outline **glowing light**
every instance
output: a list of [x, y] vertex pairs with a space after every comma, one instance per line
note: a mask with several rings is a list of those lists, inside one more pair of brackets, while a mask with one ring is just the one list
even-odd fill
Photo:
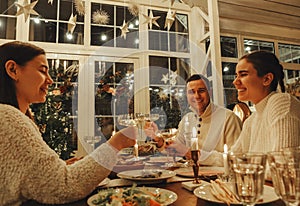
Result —
[[67, 33], [67, 39], [71, 40], [73, 37], [73, 35], [71, 33]]
[[229, 71], [229, 67], [225, 66], [223, 70], [225, 72]]
[[249, 52], [251, 51], [251, 48], [252, 47], [248, 46], [244, 49]]
[[101, 36], [101, 40], [104, 41], [108, 40], [107, 39], [107, 35], [103, 34]]
[[41, 23], [40, 22], [40, 20], [37, 16], [37, 18], [34, 18], [34, 22], [37, 24]]
[[139, 24], [139, 20], [136, 20], [135, 23], [136, 26], [140, 25]]
[[134, 24], [130, 23], [128, 27], [129, 28], [131, 29], [134, 28]]
[[139, 44], [139, 39], [135, 39], [135, 44]]

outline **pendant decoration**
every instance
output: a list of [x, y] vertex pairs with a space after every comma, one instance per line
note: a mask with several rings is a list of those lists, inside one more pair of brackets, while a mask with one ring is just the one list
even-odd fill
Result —
[[40, 15], [34, 10], [35, 5], [38, 3], [38, 0], [31, 3], [28, 2], [28, 0], [24, 0], [23, 5], [22, 5], [18, 3], [14, 3], [19, 7], [18, 13], [17, 11], [16, 16], [18, 16], [22, 14], [24, 14], [25, 20], [26, 23], [27, 21], [30, 16], [30, 14], [36, 15]]
[[68, 33], [73, 34], [75, 27], [76, 27], [77, 15], [73, 16], [73, 13], [72, 13], [69, 19], [68, 24]]
[[110, 18], [107, 12], [103, 10], [98, 10], [94, 12], [93, 11], [92, 19], [95, 24], [100, 24], [105, 25], [109, 23]]
[[152, 10], [150, 10], [150, 12], [149, 16], [143, 14], [143, 15], [146, 19], [146, 21], [142, 24], [147, 24], [145, 23], [149, 24], [150, 31], [152, 28], [152, 26], [153, 24], [157, 26], [158, 27], [160, 27], [158, 23], [155, 21], [161, 17], [159, 16], [154, 17], [153, 14]]
[[129, 31], [128, 28], [128, 24], [124, 21], [126, 20], [123, 20], [123, 24], [120, 29], [121, 29], [121, 37], [125, 37], [123, 38], [126, 39], [126, 35]]
[[128, 10], [130, 13], [131, 14], [134, 16], [138, 16], [140, 11], [140, 7], [137, 3], [133, 2], [131, 2], [128, 7]]
[[166, 17], [165, 24], [164, 28], [167, 28], [168, 32], [172, 26], [173, 22], [174, 24], [175, 19], [176, 11], [171, 11], [171, 9], [169, 9]]
[[83, 16], [85, 13], [85, 9], [84, 4], [82, 0], [75, 0], [75, 6], [77, 13], [81, 16]]

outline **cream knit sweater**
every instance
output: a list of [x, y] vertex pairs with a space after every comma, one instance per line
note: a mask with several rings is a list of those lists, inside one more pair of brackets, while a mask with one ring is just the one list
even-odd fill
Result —
[[42, 203], [55, 204], [60, 204], [74, 201], [83, 198], [92, 192], [95, 188], [109, 173], [116, 162], [116, 152], [111, 146], [106, 143], [99, 147], [89, 156], [71, 165], [67, 166], [65, 162], [59, 158], [57, 154], [44, 142], [38, 129], [32, 120], [31, 120], [17, 109], [11, 106], [0, 104], [0, 149], [1, 153], [0, 158], [0, 205], [19, 205], [24, 201], [32, 199]]
[[286, 93], [277, 93], [273, 92], [254, 106], [256, 110], [244, 123], [241, 134], [235, 145], [230, 149], [234, 152], [266, 152], [279, 150], [285, 147], [300, 146], [300, 101]]

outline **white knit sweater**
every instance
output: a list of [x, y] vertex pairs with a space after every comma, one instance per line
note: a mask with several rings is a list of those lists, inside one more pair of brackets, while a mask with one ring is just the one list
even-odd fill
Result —
[[256, 110], [244, 123], [241, 134], [237, 142], [232, 148], [233, 152], [266, 152], [279, 150], [285, 147], [300, 146], [300, 101], [286, 93], [277, 93], [273, 92], [254, 106]]
[[108, 144], [104, 144], [95, 150], [93, 154], [75, 163], [67, 166], [65, 162], [59, 158], [57, 154], [44, 142], [34, 122], [17, 109], [11, 106], [0, 104], [0, 149], [1, 153], [0, 158], [0, 205], [19, 205], [24, 201], [32, 199], [42, 203], [55, 204], [60, 204], [74, 201], [83, 198], [92, 192], [95, 188], [109, 173], [116, 162], [116, 156], [117, 152]]

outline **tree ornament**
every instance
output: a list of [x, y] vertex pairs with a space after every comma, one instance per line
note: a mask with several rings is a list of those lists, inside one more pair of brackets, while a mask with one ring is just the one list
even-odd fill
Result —
[[53, 5], [53, 0], [48, 0], [48, 3], [52, 5]]
[[167, 13], [166, 20], [165, 19], [165, 24], [164, 28], [167, 28], [168, 32], [169, 31], [171, 27], [175, 20], [176, 11], [171, 11], [171, 9], [169, 9]]
[[143, 14], [143, 15], [146, 19], [146, 20], [143, 24], [147, 23], [147, 25], [148, 23], [151, 30], [152, 28], [152, 24], [157, 25], [155, 26], [160, 27], [158, 23], [155, 21], [161, 17], [159, 16], [154, 17], [153, 14], [152, 10], [150, 10], [150, 12], [149, 16]]
[[81, 16], [83, 16], [85, 13], [85, 8], [82, 0], [75, 0], [75, 6], [77, 13]]
[[123, 38], [126, 39], [126, 35], [129, 31], [128, 28], [128, 24], [124, 21], [126, 20], [123, 20], [123, 24], [120, 29], [121, 29], [121, 37], [125, 37]]
[[69, 19], [68, 24], [68, 33], [73, 34], [75, 27], [76, 27], [77, 15], [73, 16], [73, 13], [72, 13]]
[[131, 2], [128, 7], [128, 10], [130, 13], [131, 14], [134, 16], [138, 16], [140, 11], [140, 8], [138, 4], [134, 2]]
[[39, 15], [34, 9], [35, 6], [38, 2], [38, 0], [34, 2], [30, 3], [28, 3], [28, 0], [24, 0], [23, 5], [18, 4], [20, 3], [15, 3], [19, 8], [18, 13], [17, 11], [16, 16], [18, 16], [22, 14], [24, 14], [25, 20], [26, 23], [28, 19], [30, 15], [30, 14]]
[[109, 20], [110, 20], [109, 16], [106, 11], [102, 10], [98, 10], [94, 12], [93, 13], [92, 18], [94, 23], [97, 24], [101, 24], [105, 25], [108, 24]]

